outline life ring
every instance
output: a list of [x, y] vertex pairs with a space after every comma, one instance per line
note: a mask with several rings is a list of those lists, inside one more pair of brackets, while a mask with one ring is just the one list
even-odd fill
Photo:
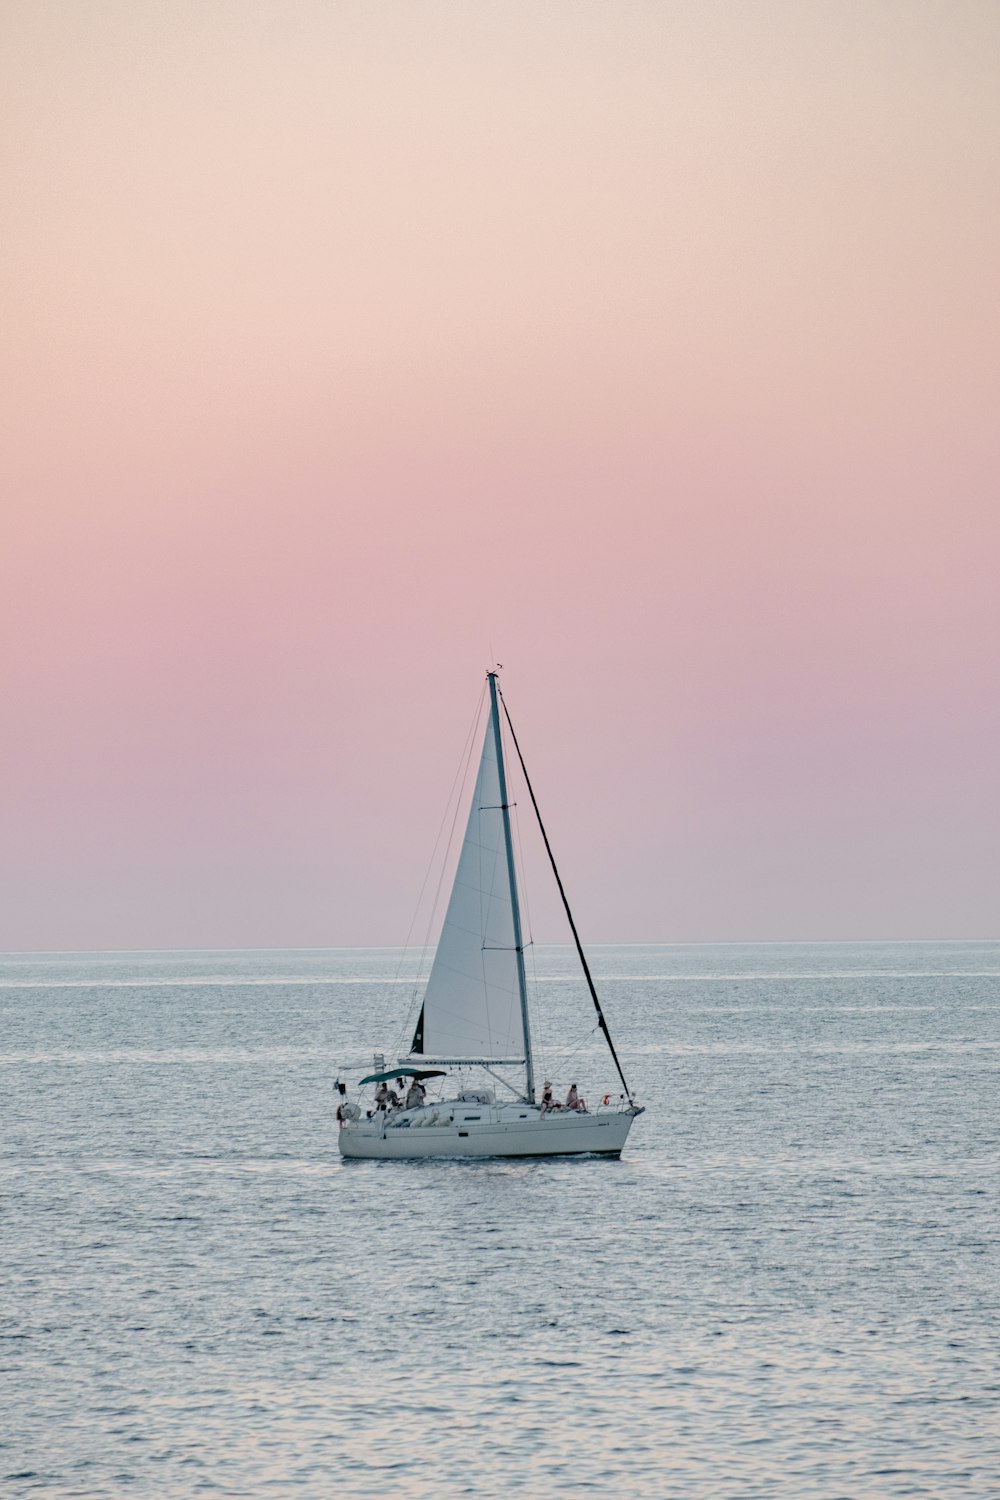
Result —
[[608, 1093], [603, 1096], [602, 1103], [603, 1106], [609, 1106], [611, 1103], [611, 1095]]

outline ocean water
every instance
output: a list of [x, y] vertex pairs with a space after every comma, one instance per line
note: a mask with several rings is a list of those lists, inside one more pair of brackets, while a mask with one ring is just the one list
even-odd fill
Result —
[[[338, 1155], [330, 1084], [338, 1068], [393, 1048], [413, 993], [393, 950], [39, 955], [0, 958], [0, 1265], [0, 1491], [6, 1497], [614, 1495], [680, 1497], [1000, 1497], [1000, 943], [610, 948], [593, 950], [593, 967], [632, 1087], [645, 1105], [622, 1159], [344, 1164]], [[614, 1082], [566, 949], [532, 950], [538, 1038], [546, 1077], [597, 1094]]]

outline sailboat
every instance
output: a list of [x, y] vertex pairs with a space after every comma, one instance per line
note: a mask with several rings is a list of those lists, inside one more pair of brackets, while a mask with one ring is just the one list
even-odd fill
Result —
[[[381, 1159], [441, 1157], [525, 1157], [581, 1154], [620, 1155], [634, 1119], [643, 1112], [628, 1087], [592, 979], [495, 670], [487, 672], [489, 709], [468, 818], [445, 917], [408, 1051], [387, 1068], [384, 1055], [375, 1054], [376, 1068], [360, 1080], [360, 1087], [378, 1086], [371, 1108], [350, 1100], [344, 1080], [339, 1082], [338, 1145], [343, 1157]], [[600, 1104], [565, 1107], [554, 1101], [546, 1081], [539, 1097], [529, 1012], [519, 894], [512, 835], [501, 709], [520, 764], [602, 1032], [621, 1081], [621, 1093], [605, 1093]], [[446, 1095], [453, 1070], [463, 1070], [454, 1096], [428, 1101], [423, 1080], [445, 1079], [437, 1088]], [[463, 1082], [466, 1069], [477, 1069], [487, 1086], [468, 1088]], [[400, 1100], [391, 1085], [413, 1079], [406, 1097]], [[498, 1099], [488, 1080], [501, 1082], [509, 1096]]]

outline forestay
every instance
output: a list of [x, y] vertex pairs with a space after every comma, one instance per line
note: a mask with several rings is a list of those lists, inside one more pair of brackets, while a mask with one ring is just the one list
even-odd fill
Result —
[[487, 721], [481, 758], [454, 883], [411, 1051], [438, 1059], [525, 1059], [526, 1046], [520, 994], [511, 877], [505, 842], [500, 774], [497, 761], [496, 699], [492, 699]]

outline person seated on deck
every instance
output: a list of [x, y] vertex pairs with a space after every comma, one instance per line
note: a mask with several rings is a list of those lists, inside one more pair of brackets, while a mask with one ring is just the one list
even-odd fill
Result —
[[414, 1077], [407, 1092], [405, 1102], [405, 1108], [408, 1110], [419, 1108], [423, 1105], [425, 1098], [425, 1089], [418, 1079]]
[[545, 1081], [539, 1108], [540, 1118], [544, 1118], [547, 1112], [554, 1111], [561, 1109], [560, 1105], [556, 1103], [553, 1097], [552, 1086], [549, 1081]]
[[570, 1110], [581, 1112], [586, 1112], [586, 1104], [585, 1100], [581, 1099], [578, 1094], [577, 1085], [573, 1082], [567, 1094], [565, 1107]]

